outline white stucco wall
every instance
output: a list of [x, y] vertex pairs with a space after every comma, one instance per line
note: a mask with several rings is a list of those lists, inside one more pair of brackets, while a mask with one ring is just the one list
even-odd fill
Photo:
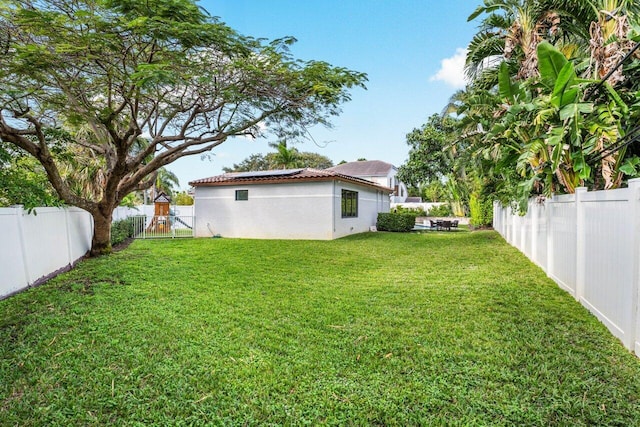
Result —
[[398, 185], [398, 195], [390, 197], [392, 203], [401, 203], [405, 201], [408, 195], [408, 191], [406, 185], [402, 182], [397, 179], [397, 169], [390, 169], [388, 174], [385, 176], [361, 176], [361, 178], [366, 179], [384, 187], [395, 188], [396, 185]]
[[[378, 212], [389, 212], [390, 208], [389, 197], [387, 193], [366, 187], [359, 186], [348, 183], [337, 181], [335, 184], [335, 206], [334, 215], [335, 217], [334, 238], [342, 237], [347, 235], [369, 231], [370, 227], [376, 225]], [[358, 217], [342, 218], [341, 205], [342, 189], [350, 190], [358, 192]]]
[[[389, 212], [389, 196], [383, 192], [347, 183], [330, 181], [325, 182], [264, 184], [240, 186], [231, 186], [195, 187], [195, 237], [210, 237], [212, 233], [219, 234], [223, 237], [272, 239], [302, 239], [327, 240], [366, 231], [377, 222], [377, 212]], [[358, 218], [341, 218], [341, 195], [343, 189], [358, 191]], [[235, 201], [235, 192], [240, 189], [248, 191], [248, 201]]]
[[[219, 234], [224, 237], [276, 239], [314, 239], [327, 240], [332, 238], [332, 231], [333, 187], [331, 182], [315, 182], [311, 183], [289, 183], [235, 186], [195, 187], [195, 214], [196, 220], [195, 237], [208, 237], [212, 234], [207, 227], [208, 223], [214, 234]], [[235, 201], [235, 193], [237, 189], [248, 190], [248, 201]]]

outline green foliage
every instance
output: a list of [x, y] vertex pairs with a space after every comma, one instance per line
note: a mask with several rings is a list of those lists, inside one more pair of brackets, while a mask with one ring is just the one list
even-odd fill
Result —
[[433, 202], [439, 202], [443, 200], [445, 196], [445, 187], [440, 180], [436, 180], [430, 182], [422, 187], [421, 196], [424, 201]]
[[560, 75], [562, 70], [568, 62], [566, 58], [559, 50], [549, 43], [544, 41], [539, 44], [537, 48], [538, 66], [542, 82], [548, 90], [553, 90]]
[[453, 215], [452, 209], [450, 205], [451, 204], [445, 203], [440, 205], [431, 207], [428, 212], [427, 216], [432, 217], [449, 217]]
[[176, 205], [178, 205], [189, 206], [194, 204], [194, 200], [193, 197], [188, 194], [184, 191], [183, 191], [176, 194], [175, 199]]
[[235, 164], [231, 167], [223, 167], [223, 171], [226, 173], [237, 172], [263, 171], [275, 169], [269, 160], [266, 155], [260, 154], [251, 154], [250, 156], [239, 163]]
[[325, 169], [335, 166], [332, 160], [326, 156], [317, 153], [307, 152], [298, 152], [298, 159], [300, 166], [304, 168]]
[[[640, 105], [637, 101], [640, 90], [640, 63], [632, 55], [621, 68], [596, 90], [600, 80], [634, 45], [630, 40], [637, 36], [639, 2], [626, 1], [566, 2], [551, 2], [486, 0], [470, 15], [471, 20], [483, 15], [479, 31], [470, 44], [466, 67], [467, 74], [473, 81], [446, 112], [455, 111], [460, 116], [462, 144], [475, 160], [474, 174], [483, 180], [492, 182], [493, 196], [506, 205], [516, 201], [522, 211], [528, 198], [537, 194], [573, 193], [578, 185], [596, 189], [616, 188], [638, 173], [634, 157], [639, 154], [630, 147], [617, 149], [617, 145], [637, 124], [640, 117]], [[485, 64], [501, 57], [499, 66], [485, 68]], [[598, 156], [610, 148], [610, 155]]]
[[306, 152], [299, 152], [293, 146], [284, 153], [279, 151], [275, 153], [259, 154], [252, 154], [241, 162], [230, 167], [223, 167], [223, 171], [227, 173], [232, 172], [242, 172], [272, 170], [281, 168], [285, 166], [288, 168], [305, 168], [324, 169], [334, 166], [333, 161], [327, 157], [318, 153]]
[[141, 203], [136, 194], [137, 193], [131, 193], [124, 197], [120, 203], [120, 206], [124, 206], [132, 208]]
[[411, 213], [398, 213], [390, 212], [388, 213], [378, 213], [377, 222], [377, 228], [379, 231], [406, 232], [410, 231], [414, 228], [416, 215]]
[[166, 194], [172, 199], [174, 195], [174, 186], [178, 186], [180, 185], [178, 177], [172, 172], [164, 167], [160, 167], [156, 172], [156, 177], [154, 181], [154, 194], [159, 195], [162, 191]]
[[393, 208], [392, 207], [391, 212], [394, 213], [409, 214], [414, 216], [415, 217], [420, 216], [424, 216], [426, 215], [425, 211], [421, 208], [413, 208], [401, 206], [397, 206]]
[[56, 197], [55, 192], [48, 181], [44, 170], [36, 160], [17, 151], [11, 149], [0, 142], [0, 206], [22, 205], [29, 211], [36, 207], [43, 206], [62, 206], [61, 201]]
[[368, 233], [331, 241], [291, 241], [236, 239], [178, 239], [171, 241], [135, 241], [127, 249], [102, 258], [83, 261], [75, 269], [39, 286], [0, 302], [0, 424], [11, 426], [190, 425], [237, 425], [534, 426], [636, 426], [640, 409], [640, 363], [604, 326], [530, 261], [491, 230], [472, 233]]
[[475, 227], [489, 227], [492, 225], [493, 217], [493, 203], [491, 199], [481, 197], [481, 196], [474, 192], [470, 197], [470, 201], [469, 205], [470, 209], [470, 224]]
[[111, 229], [111, 245], [114, 246], [119, 244], [130, 238], [135, 237], [135, 228], [134, 226], [135, 222], [134, 217], [129, 217], [124, 219], [113, 222]]
[[417, 186], [424, 183], [437, 180], [451, 171], [451, 161], [445, 148], [452, 142], [451, 137], [454, 132], [454, 121], [449, 118], [443, 118], [438, 115], [432, 115], [420, 129], [415, 129], [406, 137], [409, 148], [409, 160], [398, 169], [397, 178], [409, 185]]

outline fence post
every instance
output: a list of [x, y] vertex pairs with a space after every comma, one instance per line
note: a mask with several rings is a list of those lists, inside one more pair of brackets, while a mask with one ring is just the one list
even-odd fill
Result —
[[24, 210], [22, 205], [15, 205], [16, 220], [20, 245], [22, 260], [24, 268], [25, 283], [27, 287], [31, 285], [32, 281], [30, 276], [28, 263], [29, 259], [26, 246], [26, 241], [24, 229], [24, 222], [23, 218], [24, 214]]
[[72, 247], [72, 243], [70, 227], [69, 208], [64, 207], [66, 208], [62, 208], [64, 213], [65, 227], [66, 232], [67, 248], [67, 256], [68, 264], [70, 267], [73, 263]]
[[528, 203], [529, 203], [528, 210], [530, 212], [531, 224], [531, 260], [540, 267], [540, 263], [537, 256], [538, 252], [538, 240], [539, 220], [538, 218], [540, 205], [536, 203], [535, 199], [530, 199]]
[[584, 297], [586, 274], [586, 247], [585, 242], [586, 238], [585, 221], [585, 216], [583, 202], [583, 198], [587, 191], [587, 187], [577, 187], [575, 191], [576, 217], [576, 284], [575, 299], [579, 301]]
[[634, 263], [633, 267], [632, 284], [632, 316], [630, 336], [630, 348], [634, 349], [636, 355], [640, 357], [640, 178], [629, 180], [628, 185], [630, 193], [629, 200], [632, 217], [632, 227], [633, 245], [632, 249]]
[[547, 248], [546, 262], [544, 267], [544, 271], [546, 272], [547, 276], [553, 279], [554, 275], [553, 268], [554, 270], [554, 251], [552, 221], [552, 215], [554, 199], [553, 195], [545, 200], [545, 209], [546, 231], [546, 250]]

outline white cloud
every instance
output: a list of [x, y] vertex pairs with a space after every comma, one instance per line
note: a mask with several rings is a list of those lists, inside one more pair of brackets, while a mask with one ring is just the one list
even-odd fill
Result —
[[467, 82], [464, 75], [464, 67], [466, 58], [467, 50], [462, 48], [458, 48], [453, 56], [441, 60], [441, 66], [437, 73], [430, 77], [430, 81], [441, 81], [455, 88], [462, 88], [466, 86]]

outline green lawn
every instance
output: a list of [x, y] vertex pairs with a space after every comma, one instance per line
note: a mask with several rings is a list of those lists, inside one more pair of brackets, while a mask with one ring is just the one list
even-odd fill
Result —
[[0, 425], [282, 425], [323, 424], [346, 425], [640, 425], [640, 363], [590, 314], [494, 232], [365, 234], [329, 242], [210, 239], [138, 241], [112, 256], [89, 260], [42, 286], [0, 302]]

